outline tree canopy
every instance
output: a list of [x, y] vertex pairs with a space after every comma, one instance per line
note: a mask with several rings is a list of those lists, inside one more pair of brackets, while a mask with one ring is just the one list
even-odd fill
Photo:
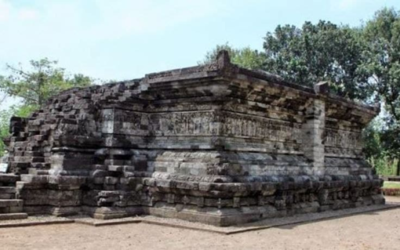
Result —
[[365, 99], [368, 95], [364, 87], [364, 83], [359, 81], [357, 73], [357, 69], [362, 60], [362, 52], [365, 46], [361, 38], [362, 34], [362, 30], [334, 24], [326, 21], [319, 21], [316, 25], [306, 21], [301, 28], [290, 25], [278, 26], [273, 33], [269, 31], [264, 39], [264, 47], [267, 59], [263, 69], [277, 74], [288, 80], [299, 84], [311, 86], [320, 81], [328, 81], [333, 92], [341, 96], [353, 99]]
[[15, 67], [7, 64], [6, 69], [10, 72], [10, 76], [0, 78], [0, 90], [12, 97], [19, 97], [24, 105], [35, 106], [40, 106], [50, 97], [64, 90], [74, 87], [84, 87], [89, 85], [92, 83], [92, 79], [81, 74], [77, 74], [70, 76], [65, 73], [65, 69], [57, 67], [57, 61], [52, 61], [46, 58], [36, 61], [34, 60], [30, 61], [30, 69], [24, 69], [21, 67]]
[[392, 9], [385, 8], [377, 12], [374, 18], [367, 23], [364, 29], [363, 36], [366, 46], [362, 53], [362, 60], [357, 73], [368, 83], [368, 87], [373, 93], [375, 99], [381, 100], [386, 110], [390, 115], [392, 122], [400, 121], [400, 13]]
[[[385, 128], [381, 135], [382, 144], [387, 154], [394, 158], [400, 158], [400, 64], [400, 12], [393, 9], [384, 8], [376, 13], [373, 19], [368, 22], [364, 29], [363, 37], [368, 47], [362, 52], [363, 60], [357, 72], [365, 78], [369, 83], [368, 87], [373, 93], [374, 98], [381, 101], [383, 107], [388, 115], [385, 118]], [[400, 161], [398, 161], [397, 174], [400, 175]]]

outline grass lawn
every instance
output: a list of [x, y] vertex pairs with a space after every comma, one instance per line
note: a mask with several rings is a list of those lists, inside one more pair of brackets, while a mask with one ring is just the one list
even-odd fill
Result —
[[383, 187], [384, 188], [399, 188], [400, 190], [400, 182], [386, 181], [385, 180]]

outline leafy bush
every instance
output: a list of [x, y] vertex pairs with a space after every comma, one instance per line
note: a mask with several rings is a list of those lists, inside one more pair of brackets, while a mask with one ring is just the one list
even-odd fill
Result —
[[398, 159], [391, 159], [387, 156], [384, 156], [379, 158], [371, 157], [369, 159], [370, 164], [373, 166], [376, 171], [378, 175], [387, 176], [391, 176], [396, 175], [397, 166], [398, 162]]

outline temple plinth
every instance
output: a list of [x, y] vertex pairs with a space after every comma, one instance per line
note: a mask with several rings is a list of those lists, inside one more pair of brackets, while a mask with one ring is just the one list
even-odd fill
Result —
[[311, 88], [287, 82], [278, 76], [259, 71], [251, 71], [231, 64], [227, 52], [221, 52], [215, 62], [211, 64], [150, 74], [141, 79], [68, 90], [52, 98], [42, 107], [28, 118], [12, 118], [9, 152], [10, 172], [20, 174], [20, 180], [16, 183], [18, 199], [23, 200], [23, 210], [29, 214], [50, 213], [60, 215], [83, 213], [104, 219], [143, 214], [171, 217], [223, 226], [239, 224], [267, 218], [385, 203], [380, 190], [382, 182], [373, 172], [362, 153], [361, 130], [379, 113], [379, 108], [356, 103], [330, 94], [325, 83], [320, 83]]

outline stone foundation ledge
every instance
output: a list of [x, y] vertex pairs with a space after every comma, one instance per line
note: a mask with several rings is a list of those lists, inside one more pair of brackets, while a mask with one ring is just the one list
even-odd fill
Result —
[[17, 181], [17, 198], [24, 200], [24, 212], [31, 214], [51, 214], [59, 216], [84, 213], [99, 219], [111, 219], [143, 214], [182, 219], [221, 226], [235, 225], [267, 218], [286, 216], [301, 213], [319, 212], [385, 203], [381, 190], [382, 181], [372, 176], [306, 176], [278, 177], [270, 176], [277, 182], [219, 183], [198, 182], [168, 179], [158, 179], [146, 177], [128, 177], [106, 176], [100, 181], [96, 178], [77, 176], [21, 175], [21, 181]]
[[157, 202], [153, 207], [128, 207], [124, 208], [108, 207], [103, 207], [99, 208], [86, 206], [82, 207], [82, 213], [89, 215], [94, 218], [99, 219], [113, 219], [137, 215], [151, 215], [166, 218], [174, 218], [189, 221], [203, 223], [216, 226], [231, 226], [244, 224], [270, 218], [275, 218], [286, 217], [301, 214], [313, 213], [360, 207], [364, 206], [379, 205], [384, 204], [384, 200], [382, 196], [378, 195], [373, 197], [366, 197], [356, 202], [348, 200], [339, 200], [330, 205], [322, 205], [317, 202], [304, 202], [293, 205], [291, 208], [280, 210], [271, 205], [261, 206], [252, 206], [237, 208], [225, 208], [221, 209], [210, 207], [200, 208], [196, 206], [177, 204], [170, 204], [162, 202]]
[[212, 183], [191, 181], [187, 181], [171, 179], [156, 179], [154, 178], [144, 179], [144, 184], [148, 186], [163, 189], [170, 191], [177, 190], [186, 190], [201, 191], [211, 193], [213, 191], [229, 192], [238, 196], [245, 196], [251, 193], [264, 191], [269, 193], [278, 190], [309, 189], [313, 189], [317, 190], [325, 188], [349, 188], [358, 187], [362, 188], [377, 187], [381, 187], [383, 182], [379, 179], [371, 177], [372, 178], [363, 178], [355, 176], [341, 177], [333, 176], [325, 176], [318, 179], [314, 178], [290, 178], [267, 182], [256, 181], [244, 183]]
[[[22, 174], [19, 180], [25, 183], [44, 184], [73, 185], [77, 186], [97, 182], [100, 184], [107, 180], [124, 180], [134, 178], [142, 178], [146, 180], [146, 185], [151, 186], [159, 186], [170, 187], [175, 184], [186, 183], [209, 183], [204, 185], [213, 189], [217, 189], [222, 186], [232, 188], [245, 188], [251, 190], [260, 190], [260, 184], [273, 185], [280, 189], [290, 188], [289, 186], [314, 184], [323, 183], [348, 183], [351, 185], [357, 185], [360, 183], [373, 183], [382, 184], [383, 182], [378, 176], [372, 175], [334, 175], [312, 176], [307, 175], [291, 176], [248, 176], [234, 177], [238, 180], [230, 181], [228, 176], [215, 176], [211, 179], [207, 176], [196, 176], [169, 174], [155, 174], [151, 177], [147, 177], [140, 172], [140, 176], [135, 176], [135, 172], [132, 176], [114, 176], [110, 171], [108, 174], [98, 177], [67, 175], [44, 175]], [[223, 177], [227, 177], [226, 181]]]
[[33, 205], [35, 206], [30, 205], [26, 205], [25, 207], [24, 205], [24, 212], [28, 214], [29, 216], [38, 215], [51, 215], [60, 217], [73, 215], [80, 214], [82, 210], [81, 206], [65, 206], [61, 207], [48, 205]]

